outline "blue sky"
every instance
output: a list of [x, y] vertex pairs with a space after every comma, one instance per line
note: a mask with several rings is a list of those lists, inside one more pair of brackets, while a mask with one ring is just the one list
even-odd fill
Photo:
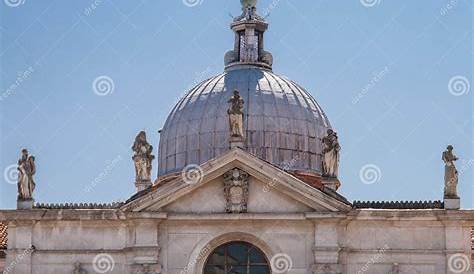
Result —
[[[134, 173], [130, 148], [138, 130], [147, 130], [149, 140], [157, 149], [159, 139], [158, 132], [172, 107], [185, 91], [202, 80], [223, 71], [223, 54], [233, 46], [233, 35], [229, 28], [231, 16], [240, 14], [240, 3], [236, 0], [196, 0], [152, 1], [99, 0], [91, 1], [26, 1], [7, 0], [0, 2], [1, 38], [0, 54], [1, 64], [0, 96], [1, 130], [1, 151], [0, 168], [4, 173], [0, 185], [0, 208], [16, 207], [16, 185], [11, 179], [12, 165], [16, 163], [21, 147], [27, 147], [37, 157], [36, 202], [109, 202], [127, 199], [134, 191]], [[447, 144], [454, 144], [461, 176], [459, 190], [464, 208], [473, 208], [473, 159], [472, 60], [472, 0], [354, 0], [346, 1], [284, 0], [261, 0], [258, 5], [261, 12], [270, 11], [266, 47], [274, 56], [274, 72], [288, 77], [305, 87], [322, 106], [339, 135], [342, 148], [341, 167], [342, 194], [350, 200], [442, 200], [444, 171], [441, 155]], [[113, 92], [97, 95], [91, 86], [98, 76], [106, 76], [113, 80]], [[365, 167], [375, 167], [377, 181], [366, 183], [360, 175]], [[153, 172], [156, 177], [156, 161]]]

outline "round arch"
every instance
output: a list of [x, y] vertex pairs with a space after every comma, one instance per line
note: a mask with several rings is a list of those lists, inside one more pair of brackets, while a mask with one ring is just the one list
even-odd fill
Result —
[[264, 273], [269, 274], [271, 267], [269, 260], [259, 248], [248, 242], [238, 241], [232, 241], [222, 245], [213, 250], [206, 260], [203, 270], [203, 273], [229, 273], [230, 271], [240, 273]]
[[[228, 233], [219, 236], [211, 240], [200, 244], [193, 252], [190, 257], [191, 261], [188, 265], [188, 273], [203, 274], [203, 270], [206, 262], [208, 258], [212, 253], [217, 248], [228, 243], [235, 242], [245, 242], [250, 244], [254, 246], [260, 250], [269, 262], [273, 256], [279, 252], [279, 250], [272, 249], [268, 244], [259, 238], [251, 234], [244, 233], [238, 232]], [[272, 271], [270, 268], [270, 274]]]

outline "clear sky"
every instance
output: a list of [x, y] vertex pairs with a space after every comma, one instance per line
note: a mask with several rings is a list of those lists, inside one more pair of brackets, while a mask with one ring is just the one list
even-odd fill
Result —
[[[223, 56], [233, 45], [233, 34], [229, 28], [231, 16], [240, 14], [239, 0], [178, 0], [156, 1], [126, 0], [65, 1], [2, 0], [0, 4], [1, 26], [1, 79], [0, 83], [1, 143], [0, 169], [5, 172], [0, 184], [0, 208], [16, 207], [16, 183], [12, 176], [21, 148], [26, 147], [37, 157], [36, 202], [108, 202], [127, 199], [134, 191], [134, 171], [130, 149], [137, 131], [147, 130], [149, 142], [158, 148], [158, 132], [174, 104], [193, 85], [223, 70]], [[288, 77], [305, 87], [322, 106], [339, 135], [342, 148], [340, 177], [343, 185], [339, 191], [350, 200], [442, 200], [444, 166], [440, 157], [447, 144], [453, 144], [459, 160], [457, 164], [460, 175], [459, 191], [464, 208], [473, 208], [473, 159], [472, 58], [472, 0], [340, 0], [261, 0], [258, 5], [260, 13], [269, 13], [270, 28], [266, 36], [266, 48], [274, 54], [274, 72]], [[113, 82], [112, 91], [94, 92], [93, 81], [101, 76], [108, 76]], [[154, 161], [154, 177], [157, 171]]]

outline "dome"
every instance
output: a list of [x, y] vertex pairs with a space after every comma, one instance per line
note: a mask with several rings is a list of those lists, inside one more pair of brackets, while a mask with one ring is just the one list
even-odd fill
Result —
[[245, 139], [243, 149], [256, 156], [286, 170], [321, 173], [321, 140], [331, 126], [324, 112], [312, 96], [302, 87], [290, 80], [275, 74], [269, 69], [256, 66], [238, 66], [227, 70], [223, 73], [202, 82], [192, 89], [178, 102], [169, 115], [161, 132], [159, 148], [159, 176], [181, 171], [186, 166], [192, 164], [201, 164], [224, 153], [230, 149], [229, 143], [230, 135], [228, 111], [229, 106], [228, 102], [234, 90], [238, 90], [244, 101], [244, 131]]
[[[242, 14], [234, 18], [230, 25], [235, 37], [234, 48], [226, 53], [224, 57], [225, 69], [223, 73], [202, 82], [188, 92], [174, 107], [167, 119], [160, 135], [158, 177], [181, 171], [187, 166], [193, 164], [200, 164], [224, 154], [232, 147], [237, 146], [258, 157], [297, 175], [321, 176], [322, 170], [322, 139], [331, 126], [324, 112], [311, 95], [303, 88], [290, 80], [272, 73], [273, 55], [264, 49], [264, 34], [269, 26], [263, 17], [257, 14], [256, 1], [242, 1]], [[234, 123], [234, 132], [230, 130], [229, 102], [234, 92], [238, 91], [244, 102], [243, 112], [238, 105], [239, 116], [243, 113], [243, 117], [233, 115]], [[235, 129], [236, 120], [239, 127], [236, 133]], [[234, 141], [237, 135], [238, 142]]]

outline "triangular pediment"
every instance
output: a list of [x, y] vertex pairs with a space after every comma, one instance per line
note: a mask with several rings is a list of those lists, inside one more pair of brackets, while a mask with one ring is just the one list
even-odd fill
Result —
[[313, 211], [322, 212], [349, 211], [351, 206], [307, 184], [283, 170], [240, 149], [232, 149], [232, 150], [216, 158], [205, 163], [198, 167], [201, 177], [198, 182], [190, 184], [184, 176], [179, 176], [168, 182], [153, 188], [122, 206], [122, 210], [129, 211], [187, 212], [212, 213], [224, 212], [225, 199], [223, 189], [223, 178], [225, 173], [235, 169], [241, 170], [249, 176], [249, 194], [248, 213], [267, 212], [309, 212]]

